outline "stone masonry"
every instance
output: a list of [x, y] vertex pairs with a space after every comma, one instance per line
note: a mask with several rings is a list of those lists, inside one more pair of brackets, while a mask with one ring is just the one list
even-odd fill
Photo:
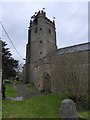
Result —
[[[30, 24], [28, 31], [28, 42], [26, 46], [26, 63], [24, 69], [24, 83], [31, 83], [35, 86], [41, 91], [52, 92], [63, 92], [68, 90], [72, 90], [74, 93], [85, 95], [87, 93], [88, 89], [88, 68], [90, 65], [89, 61], [88, 60], [88, 55], [90, 52], [90, 43], [86, 43], [68, 47], [57, 49], [56, 40], [56, 36], [55, 23], [54, 19], [53, 21], [49, 20], [46, 16], [46, 12], [42, 11], [40, 11], [36, 13], [31, 17]], [[77, 90], [74, 89], [78, 88], [77, 89]]]

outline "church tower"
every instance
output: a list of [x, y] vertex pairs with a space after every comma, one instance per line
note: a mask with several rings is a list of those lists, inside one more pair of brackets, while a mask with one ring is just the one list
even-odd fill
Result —
[[28, 41], [26, 49], [26, 63], [25, 68], [26, 66], [25, 70], [26, 72], [25, 77], [26, 75], [25, 80], [26, 83], [31, 82], [33, 82], [33, 64], [37, 62], [39, 60], [43, 58], [49, 54], [47, 53], [49, 53], [54, 50], [57, 49], [56, 42], [56, 36], [55, 25], [55, 21], [53, 20], [54, 21], [49, 20], [46, 16], [46, 12], [45, 12], [42, 10], [36, 13], [31, 17], [30, 24], [28, 31]]

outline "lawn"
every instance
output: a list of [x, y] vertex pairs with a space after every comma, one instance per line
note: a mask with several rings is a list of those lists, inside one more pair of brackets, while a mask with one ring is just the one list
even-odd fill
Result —
[[48, 95], [36, 96], [23, 101], [3, 101], [3, 117], [10, 118], [14, 117], [15, 118], [19, 118], [17, 117], [22, 118], [54, 118], [58, 117], [59, 105], [61, 101], [61, 97], [58, 95], [50, 94], [52, 95], [46, 94]]
[[15, 90], [14, 89], [13, 83], [7, 83], [6, 86], [6, 97], [17, 97], [19, 94], [19, 92]]
[[82, 110], [84, 111], [79, 111], [78, 114], [80, 117], [87, 118], [89, 117], [89, 120], [90, 120], [90, 111], [86, 111]]
[[2, 116], [2, 101], [0, 101], [0, 120], [1, 120]]
[[[2, 114], [3, 118], [57, 118], [59, 117], [59, 113], [61, 101], [65, 98], [67, 98], [63, 95], [56, 94], [50, 93], [52, 94], [45, 94], [40, 96], [36, 96], [26, 99], [22, 101], [15, 101], [7, 100], [3, 100], [3, 109]], [[6, 91], [7, 96], [14, 96], [12, 97], [18, 96], [18, 92], [16, 92], [14, 91], [12, 86], [11, 84], [7, 84], [7, 93]], [[78, 114], [80, 116], [87, 118], [88, 116], [88, 111], [79, 111]], [[28, 88], [29, 90], [30, 85]]]

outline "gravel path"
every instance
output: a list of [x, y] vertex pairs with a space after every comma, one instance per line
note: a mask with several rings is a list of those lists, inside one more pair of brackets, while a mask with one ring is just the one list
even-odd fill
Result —
[[27, 98], [32, 98], [30, 97], [42, 95], [43, 94], [39, 91], [30, 91], [30, 90], [26, 88], [25, 84], [21, 83], [20, 83], [15, 86], [18, 91], [19, 91], [19, 95], [17, 97], [13, 98], [11, 97], [5, 99], [8, 100], [12, 100], [21, 101]]

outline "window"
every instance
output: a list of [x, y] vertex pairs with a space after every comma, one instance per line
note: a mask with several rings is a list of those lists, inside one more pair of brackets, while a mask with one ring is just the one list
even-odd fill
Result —
[[34, 24], [37, 25], [37, 18], [35, 16], [35, 19], [33, 21]]
[[72, 75], [73, 77], [73, 73], [72, 71]]
[[35, 29], [35, 33], [37, 33], [37, 26]]
[[42, 28], [39, 29], [42, 30]]
[[51, 34], [51, 31], [49, 27], [49, 34]]
[[39, 53], [42, 54], [42, 52]]
[[42, 41], [39, 42], [42, 43]]

